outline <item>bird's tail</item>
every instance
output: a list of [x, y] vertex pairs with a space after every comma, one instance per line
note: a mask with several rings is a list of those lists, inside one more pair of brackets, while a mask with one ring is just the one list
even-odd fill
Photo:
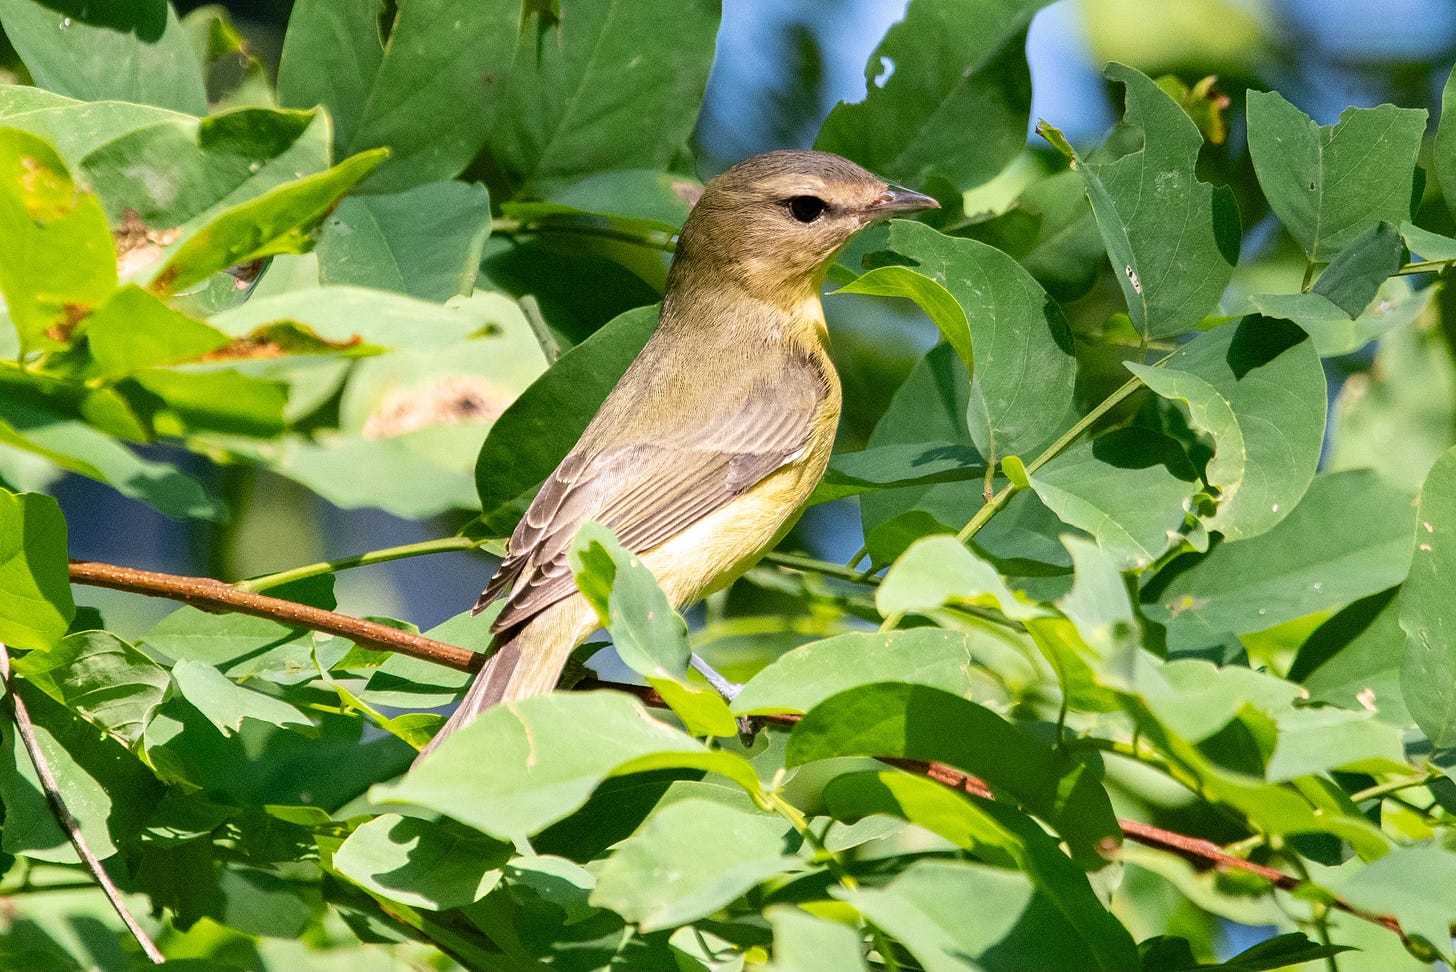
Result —
[[572, 650], [597, 624], [594, 613], [579, 594], [544, 610], [499, 646], [474, 681], [454, 713], [416, 758], [414, 766], [429, 755], [447, 737], [472, 722], [484, 711], [492, 706], [550, 692], [556, 685]]

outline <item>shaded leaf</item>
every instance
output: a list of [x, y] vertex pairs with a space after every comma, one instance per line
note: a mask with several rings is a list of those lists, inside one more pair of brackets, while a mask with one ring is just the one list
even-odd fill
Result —
[[166, 670], [126, 642], [106, 631], [85, 631], [64, 637], [51, 650], [32, 652], [16, 660], [15, 669], [36, 687], [128, 746], [136, 742], [171, 684]]
[[5, 22], [5, 32], [38, 85], [80, 100], [138, 102], [195, 114], [205, 113], [207, 107], [201, 72], [170, 2], [70, 4], [58, 5], [37, 0], [0, 0], [0, 18]]
[[780, 872], [798, 870], [803, 862], [784, 853], [786, 825], [782, 818], [764, 813], [749, 814], [717, 802], [691, 798], [666, 806], [651, 816], [642, 829], [619, 845], [601, 868], [589, 903], [613, 910], [646, 933], [685, 924], [723, 908], [761, 882]]
[[278, 698], [258, 692], [235, 683], [209, 664], [185, 659], [177, 662], [172, 669], [172, 678], [182, 696], [208, 718], [225, 736], [241, 729], [243, 720], [249, 718], [279, 726], [286, 724], [312, 726], [310, 720], [294, 706]]
[[1452, 578], [1456, 563], [1456, 450], [1449, 450], [1435, 463], [1421, 490], [1417, 512], [1410, 572], [1400, 596], [1399, 621], [1407, 636], [1405, 654], [1401, 669], [1401, 685], [1405, 701], [1417, 724], [1437, 748], [1456, 746], [1456, 624], [1451, 615]]
[[1400, 270], [1408, 255], [1401, 233], [1388, 222], [1381, 221], [1354, 239], [1336, 255], [1314, 284], [1313, 292], [1326, 298], [1353, 319], [1359, 316], [1374, 298], [1381, 285]]
[[[1031, 99], [1030, 76], [1024, 53], [1026, 26], [1045, 0], [914, 0], [902, 21], [892, 26], [866, 63], [867, 95], [859, 103], [838, 103], [827, 117], [815, 141], [815, 148], [846, 156], [886, 178], [920, 187], [931, 176], [943, 177], [961, 191], [986, 181], [1008, 164], [1023, 148]], [[976, 118], [976, 125], [958, 124], [955, 119]]]
[[6, 592], [0, 602], [0, 642], [17, 648], [48, 649], [63, 637], [75, 612], [67, 569], [67, 526], [58, 504], [53, 498], [37, 493], [14, 493], [0, 488], [0, 588]]
[[1346, 108], [1335, 126], [1320, 126], [1275, 92], [1250, 91], [1247, 100], [1249, 150], [1258, 178], [1270, 205], [1313, 262], [1326, 262], [1381, 220], [1398, 225], [1409, 218], [1415, 165], [1427, 114], [1424, 109], [1401, 109], [1386, 104], [1376, 108]]
[[367, 890], [394, 901], [433, 910], [463, 907], [483, 898], [501, 880], [501, 867], [511, 858], [513, 847], [447, 823], [383, 813], [358, 827], [332, 855], [329, 866]]
[[391, 192], [454, 177], [478, 153], [501, 103], [500, 78], [509, 67], [520, 18], [520, 6], [507, 0], [488, 0], [463, 6], [443, 0], [423, 0], [388, 8], [394, 21], [382, 24], [379, 0], [303, 0], [292, 7], [277, 76], [280, 102], [290, 108], [326, 107], [335, 123], [334, 145], [338, 158], [381, 147], [390, 149], [390, 158], [369, 181], [370, 191]]

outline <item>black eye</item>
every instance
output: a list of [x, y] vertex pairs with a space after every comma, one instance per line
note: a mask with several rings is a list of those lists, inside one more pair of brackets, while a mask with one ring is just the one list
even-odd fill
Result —
[[810, 195], [802, 195], [789, 198], [786, 203], [788, 209], [793, 218], [802, 223], [808, 224], [814, 222], [828, 208], [828, 204], [821, 198]]

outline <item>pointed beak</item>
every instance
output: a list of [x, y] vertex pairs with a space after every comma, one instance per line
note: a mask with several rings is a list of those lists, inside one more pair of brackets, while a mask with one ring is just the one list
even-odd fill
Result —
[[879, 197], [866, 208], [866, 212], [873, 218], [886, 218], [897, 213], [941, 208], [939, 202], [927, 195], [897, 186], [889, 186]]

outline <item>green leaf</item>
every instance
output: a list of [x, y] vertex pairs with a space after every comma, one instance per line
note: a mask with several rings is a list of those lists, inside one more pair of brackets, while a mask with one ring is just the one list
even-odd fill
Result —
[[1090, 533], [1121, 569], [1143, 568], [1157, 560], [1178, 538], [1191, 497], [1199, 486], [1196, 473], [1174, 440], [1147, 429], [1127, 427], [1074, 445], [1030, 477], [1031, 489], [1065, 522]]
[[1275, 92], [1250, 91], [1247, 100], [1249, 150], [1257, 176], [1271, 207], [1314, 263], [1326, 262], [1381, 220], [1398, 225], [1409, 218], [1415, 165], [1427, 116], [1425, 109], [1401, 109], [1386, 104], [1376, 108], [1346, 108], [1335, 126], [1320, 126]]
[[447, 307], [402, 295], [357, 287], [331, 286], [299, 290], [252, 300], [208, 319], [209, 323], [228, 334], [240, 337], [271, 323], [293, 322], [304, 326], [326, 340], [343, 343], [357, 338], [366, 343], [419, 350], [445, 349], [489, 328], [495, 317], [470, 303]]
[[899, 443], [857, 451], [833, 455], [824, 480], [817, 489], [811, 502], [824, 502], [873, 490], [907, 485], [980, 480], [985, 473], [985, 465], [978, 452], [970, 446], [951, 443]]
[[[149, 769], [116, 740], [105, 735], [22, 678], [12, 684], [32, 715], [37, 745], [53, 773], [56, 784], [90, 848], [103, 861], [113, 856], [120, 848], [134, 845], [164, 790]], [[11, 717], [0, 721], [0, 800], [6, 808], [7, 823], [0, 835], [0, 851], [43, 861], [80, 863], [65, 833], [60, 829]]]
[[1448, 450], [1434, 465], [1420, 491], [1410, 571], [1400, 596], [1399, 620], [1407, 636], [1400, 681], [1405, 701], [1417, 724], [1437, 748], [1456, 746], [1456, 624], [1451, 615], [1451, 578], [1456, 570], [1456, 544], [1451, 535], [1456, 529], [1456, 449]]
[[1049, 612], [1045, 609], [1025, 602], [1013, 593], [993, 567], [966, 547], [957, 538], [946, 536], [930, 536], [917, 541], [895, 562], [876, 593], [876, 607], [884, 617], [932, 611], [948, 604], [983, 605], [996, 608], [1017, 621], [1046, 616]]
[[[727, 776], [750, 793], [758, 791], [757, 775], [746, 761], [730, 752], [710, 751], [694, 739], [650, 717], [636, 701], [615, 693], [593, 692], [541, 696], [489, 709], [474, 722], [448, 738], [433, 754], [398, 783], [374, 787], [371, 800], [427, 807], [503, 840], [522, 840], [569, 815], [583, 805], [600, 782], [611, 776], [671, 767], [703, 768]], [[480, 752], [493, 754], [488, 764], [481, 763]]]
[[50, 648], [63, 637], [75, 612], [70, 587], [67, 563], [67, 526], [57, 502], [51, 497], [35, 493], [13, 493], [0, 488], [0, 588], [6, 592], [0, 602], [0, 642], [18, 648], [41, 649]]
[[1105, 670], [1125, 675], [1130, 674], [1131, 654], [1139, 644], [1141, 632], [1128, 592], [1127, 584], [1114, 558], [1101, 548], [1074, 536], [1066, 536], [1061, 539], [1074, 561], [1075, 573], [1072, 589], [1056, 603], [1075, 627], [1082, 640], [1099, 656]]
[[287, 403], [286, 388], [282, 383], [252, 377], [223, 364], [208, 367], [145, 370], [134, 374], [131, 380], [159, 399], [158, 409], [151, 417], [160, 432], [180, 437], [196, 431], [212, 431], [264, 438], [276, 437], [286, 428], [284, 409]]
[[382, 23], [379, 0], [301, 0], [291, 10], [278, 73], [279, 100], [286, 107], [325, 106], [335, 122], [335, 152], [340, 158], [383, 146], [391, 156], [369, 182], [370, 191], [393, 192], [456, 176], [479, 151], [502, 102], [499, 82], [510, 66], [521, 14], [519, 4], [504, 0], [459, 5], [443, 0], [422, 0], [387, 8], [394, 16], [393, 23]]
[[689, 798], [669, 805], [656, 812], [640, 831], [619, 845], [601, 868], [589, 903], [613, 910], [646, 933], [686, 924], [723, 908], [761, 882], [781, 872], [801, 869], [801, 859], [784, 854], [787, 826], [782, 818], [764, 813], [750, 814], [713, 801]]
[[[970, 374], [948, 344], [939, 344], [926, 354], [895, 393], [886, 412], [868, 439], [869, 450], [896, 449], [927, 451], [960, 446], [961, 463], [969, 464], [974, 456], [984, 473], [984, 463], [973, 445], [966, 416], [971, 400]], [[891, 562], [924, 533], [957, 531], [983, 501], [980, 481], [925, 482], [903, 487], [866, 492], [860, 498], [861, 521], [868, 553], [877, 565]]]
[[0, 0], [0, 18], [5, 24], [5, 32], [38, 85], [80, 100], [139, 102], [199, 115], [207, 110], [201, 71], [170, 2], [83, 5], [46, 3], [39, 0]]
[[339, 198], [373, 169], [388, 154], [380, 149], [351, 157], [324, 172], [300, 178], [272, 189], [257, 197], [228, 208], [184, 236], [167, 251], [165, 259], [143, 281], [153, 290], [166, 295], [181, 291], [217, 272], [273, 254], [306, 252], [312, 245], [312, 234], [332, 210]]
[[1322, 273], [1313, 288], [1313, 292], [1326, 298], [1353, 319], [1359, 316], [1371, 302], [1386, 279], [1398, 273], [1408, 256], [1402, 234], [1390, 223], [1381, 221], [1354, 239], [1338, 253]]
[[1128, 368], [1158, 395], [1186, 403], [1193, 424], [1213, 437], [1215, 451], [1205, 470], [1206, 481], [1220, 491], [1218, 507], [1205, 523], [1231, 540], [1257, 536], [1281, 521], [1298, 504], [1315, 473], [1324, 433], [1326, 389], [1324, 375], [1312, 341], [1292, 324], [1253, 317], [1203, 333], [1170, 356], [1161, 368], [1126, 363]]
[[1332, 470], [1372, 467], [1384, 478], [1415, 494], [1435, 461], [1456, 441], [1456, 370], [1442, 331], [1435, 321], [1418, 319], [1415, 326], [1390, 331], [1379, 340], [1371, 370], [1347, 379], [1333, 405], [1331, 447], [1325, 464]]
[[[846, 156], [886, 178], [918, 186], [934, 175], [946, 179], [959, 191], [986, 182], [1023, 150], [1031, 99], [1030, 73], [1024, 53], [1026, 28], [1044, 0], [914, 0], [902, 21], [892, 26], [866, 63], [867, 96], [860, 103], [838, 103], [825, 120], [813, 147]], [[975, 117], [976, 125], [957, 124], [957, 120]]]
[[7, 127], [22, 129], [46, 140], [69, 166], [79, 166], [89, 152], [129, 132], [163, 121], [197, 124], [194, 116], [147, 105], [118, 101], [79, 101], [33, 87], [16, 85], [0, 85], [0, 121]]
[[764, 909], [763, 914], [773, 929], [773, 961], [767, 968], [773, 972], [822, 972], [831, 968], [837, 972], [867, 972], [862, 935], [855, 929], [841, 922], [819, 917], [805, 910], [790, 905], [774, 904]]
[[886, 266], [872, 269], [832, 293], [837, 294], [865, 294], [877, 296], [906, 298], [915, 302], [932, 320], [966, 367], [968, 373], [974, 374], [974, 353], [970, 328], [965, 313], [950, 292], [938, 281], [909, 267], [899, 266]]
[[1400, 583], [1410, 567], [1412, 512], [1408, 494], [1383, 482], [1370, 470], [1360, 470], [1318, 475], [1304, 498], [1285, 521], [1257, 538], [1220, 543], [1205, 556], [1173, 562], [1143, 590], [1143, 613], [1166, 626], [1169, 653], [1204, 647], [1230, 635], [1251, 633], [1368, 595]]
[[476, 466], [476, 483], [486, 526], [498, 534], [508, 533], [529, 499], [570, 450], [600, 406], [657, 326], [659, 307], [636, 308], [614, 319], [585, 341], [565, 353], [497, 419], [479, 454]]
[[246, 107], [203, 119], [175, 117], [124, 132], [88, 151], [80, 167], [100, 196], [113, 222], [124, 227], [138, 220], [156, 229], [175, 227], [234, 206], [305, 175], [320, 173], [329, 167], [328, 120], [319, 113]]
[[[692, 133], [713, 59], [720, 12], [718, 0], [559, 0], [527, 6], [488, 150], [512, 196], [524, 186], [539, 195], [565, 182], [610, 169], [665, 169]], [[513, 4], [510, 16], [513, 25], [517, 15]]]
[[1396, 725], [1407, 726], [1415, 723], [1403, 701], [1400, 683], [1401, 658], [1390, 650], [1390, 645], [1405, 643], [1406, 637], [1399, 623], [1399, 603], [1394, 589], [1356, 601], [1330, 618], [1304, 641], [1286, 677], [1305, 686], [1312, 700], [1351, 709], [1373, 707], [1381, 718]]
[[596, 611], [601, 622], [611, 630], [614, 644], [624, 663], [643, 676], [681, 680], [685, 675], [690, 653], [685, 622], [670, 605], [652, 575], [636, 556], [622, 548], [610, 530], [589, 522], [579, 530], [568, 553], [578, 587]]
[[972, 677], [978, 634], [926, 628], [877, 633], [857, 632], [811, 642], [778, 657], [751, 679], [733, 701], [733, 712], [744, 715], [771, 712], [805, 712], [834, 694], [862, 685], [885, 682], [899, 682], [931, 686], [956, 695], [968, 696], [976, 683]]
[[23, 403], [10, 394], [0, 394], [0, 442], [44, 457], [60, 467], [112, 486], [121, 494], [145, 502], [172, 519], [223, 519], [227, 510], [220, 500], [209, 496], [198, 481], [170, 464], [141, 459], [112, 436], [105, 434], [87, 422], [69, 418]]
[[376, 287], [439, 302], [460, 294], [471, 293], [490, 226], [489, 198], [484, 186], [448, 181], [424, 184], [392, 195], [356, 195], [345, 198], [324, 224], [318, 247], [320, 281], [326, 284], [348, 284]]
[[442, 821], [438, 822], [384, 813], [358, 827], [332, 856], [330, 867], [372, 893], [412, 906], [436, 910], [464, 907], [484, 898], [500, 881], [502, 866], [512, 857], [513, 847]]
[[116, 283], [116, 265], [111, 234], [98, 200], [74, 181], [56, 151], [38, 137], [16, 130], [0, 130], [0, 237], [25, 258], [0, 260], [0, 291], [20, 339], [21, 351], [34, 347], [54, 348], [66, 345], [76, 324], [109, 295]]
[[128, 746], [136, 742], [164, 697], [170, 681], [166, 670], [129, 644], [107, 631], [85, 631], [67, 636], [49, 650], [32, 652], [15, 660], [15, 670], [43, 692]]
[[994, 792], [1015, 801], [1044, 820], [1067, 841], [1075, 859], [1088, 863], [1100, 862], [1100, 843], [1119, 834], [1109, 799], [1091, 769], [1043, 745], [983, 706], [931, 687], [882, 682], [838, 693], [811, 709], [792, 730], [785, 759], [790, 766], [842, 756], [880, 756], [939, 761], [981, 778]]
[[1456, 916], [1450, 897], [1433, 889], [1450, 887], [1456, 880], [1456, 855], [1438, 845], [1396, 848], [1379, 860], [1360, 866], [1353, 863], [1340, 868], [1341, 873], [1320, 882], [1354, 906], [1378, 914], [1394, 914], [1406, 934], [1423, 938], [1450, 964], [1453, 953], [1449, 928]]
[[[1454, 67], [1443, 88], [1441, 100], [1441, 109], [1432, 152], [1432, 168], [1440, 187], [1448, 210], [1456, 214], [1456, 67]], [[1428, 259], [1433, 257], [1423, 253]]]
[[1232, 192], [1225, 187], [1217, 189], [1197, 179], [1194, 171], [1203, 139], [1194, 122], [1167, 94], [1141, 72], [1114, 62], [1103, 75], [1126, 88], [1125, 124], [1135, 133], [1136, 149], [1112, 161], [1085, 160], [1072, 153], [1073, 167], [1081, 173], [1101, 233], [1135, 327], [1146, 338], [1170, 337], [1189, 331], [1213, 309], [1228, 284], [1238, 258], [1239, 222]]
[[983, 367], [976, 370], [967, 362], [972, 379], [967, 418], [971, 440], [983, 454], [997, 459], [1008, 454], [1033, 453], [1063, 429], [1072, 413], [1076, 367], [1070, 330], [1059, 308], [1024, 269], [1002, 252], [977, 241], [947, 237], [922, 224], [897, 220], [890, 226], [889, 247], [912, 263], [918, 272], [937, 282], [959, 305], [970, 328], [970, 342]]
[[1406, 278], [1394, 277], [1386, 280], [1377, 293], [1377, 300], [1352, 320], [1346, 312], [1319, 293], [1256, 295], [1249, 299], [1266, 317], [1287, 319], [1311, 335], [1317, 353], [1322, 357], [1344, 355], [1358, 350], [1371, 341], [1391, 331], [1408, 326], [1427, 308], [1440, 289], [1440, 283], [1417, 290]]
[[240, 730], [244, 719], [249, 718], [274, 725], [312, 725], [308, 717], [292, 705], [278, 698], [255, 691], [233, 682], [211, 665], [201, 662], [186, 659], [176, 662], [172, 669], [172, 679], [181, 695], [205, 716], [225, 737]]
[[[1137, 952], [1127, 931], [1110, 932], [1101, 939], [1087, 940], [1023, 874], [968, 862], [923, 860], [911, 865], [885, 886], [835, 893], [859, 909], [870, 923], [899, 940], [928, 972], [1018, 972], [1030, 968], [1067, 971], [1092, 969], [1124, 970], [1138, 967]], [[965, 902], [976, 901], [975, 920], [967, 920]]]
[[148, 367], [171, 364], [195, 358], [229, 343], [228, 335], [172, 309], [157, 297], [133, 285], [127, 285], [118, 291], [87, 320], [86, 331], [89, 349], [96, 362], [100, 377], [112, 378]]

